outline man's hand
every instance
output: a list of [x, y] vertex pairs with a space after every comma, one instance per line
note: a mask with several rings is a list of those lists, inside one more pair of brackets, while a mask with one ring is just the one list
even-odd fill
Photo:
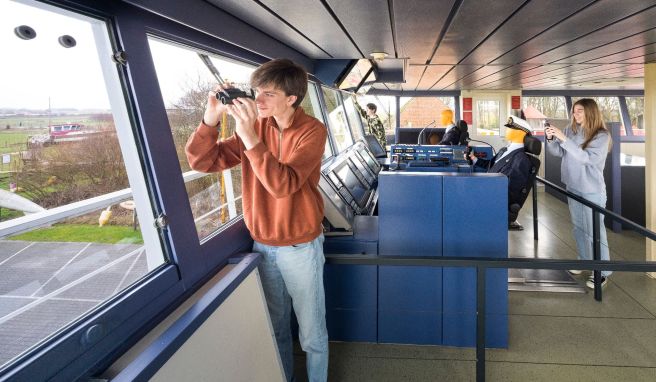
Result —
[[223, 105], [221, 101], [216, 98], [216, 94], [226, 88], [231, 88], [231, 83], [227, 83], [223, 85], [217, 85], [213, 91], [208, 92], [208, 97], [205, 110], [203, 117], [203, 123], [211, 127], [218, 125], [222, 114], [227, 111], [226, 105]]
[[249, 98], [237, 98], [233, 100], [232, 105], [227, 105], [228, 114], [229, 114], [235, 119], [236, 125], [235, 133], [242, 139], [247, 150], [255, 146], [260, 141], [255, 131], [254, 126], [258, 114], [255, 101]]

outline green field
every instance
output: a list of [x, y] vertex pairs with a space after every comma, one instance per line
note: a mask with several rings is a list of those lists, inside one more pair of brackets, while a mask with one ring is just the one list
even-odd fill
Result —
[[101, 227], [94, 225], [72, 224], [61, 224], [50, 227], [39, 229], [10, 237], [9, 240], [35, 241], [46, 242], [85, 242], [115, 244], [119, 243], [126, 244], [143, 244], [143, 239], [139, 230], [135, 231], [130, 227], [112, 225]]
[[[105, 116], [111, 115], [107, 113], [105, 114], [53, 115], [54, 116], [42, 115], [24, 115], [0, 117], [0, 131], [31, 129], [46, 129], [50, 125], [68, 123], [80, 123], [87, 126], [107, 125], [108, 120], [102, 121], [95, 117], [100, 115]], [[8, 125], [10, 129], [6, 129]]]
[[27, 141], [30, 135], [39, 134], [38, 132], [23, 132], [0, 130], [0, 154], [16, 152], [22, 151], [27, 149]]

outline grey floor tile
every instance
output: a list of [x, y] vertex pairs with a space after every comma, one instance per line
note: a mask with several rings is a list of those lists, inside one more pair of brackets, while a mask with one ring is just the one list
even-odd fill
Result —
[[498, 361], [563, 364], [568, 365], [595, 365], [643, 367], [656, 367], [656, 342], [652, 339], [656, 338], [656, 322], [652, 319], [634, 319], [534, 316], [511, 316], [509, 324], [510, 330], [509, 349], [491, 349], [487, 351], [488, 359]]

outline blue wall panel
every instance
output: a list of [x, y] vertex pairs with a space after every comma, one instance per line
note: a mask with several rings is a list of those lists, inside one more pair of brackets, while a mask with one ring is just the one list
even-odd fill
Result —
[[442, 177], [434, 174], [426, 173], [388, 173], [382, 172], [379, 176], [379, 197], [378, 201], [379, 223], [379, 255], [416, 256], [442, 256]]
[[324, 282], [325, 286], [327, 326], [330, 340], [342, 341], [377, 342], [377, 267], [365, 265], [335, 265], [327, 264], [324, 269]]
[[[480, 257], [507, 257], [508, 250], [507, 239], [507, 178], [499, 174], [482, 174], [469, 177], [444, 177], [444, 242], [443, 252], [445, 256]], [[443, 268], [443, 308], [444, 312], [443, 333], [443, 344], [453, 346], [475, 346], [476, 310], [476, 270], [469, 268]], [[507, 269], [490, 269], [486, 275], [486, 320], [487, 324], [486, 345], [493, 347], [507, 347], [508, 328], [507, 319], [508, 306], [507, 277]]]

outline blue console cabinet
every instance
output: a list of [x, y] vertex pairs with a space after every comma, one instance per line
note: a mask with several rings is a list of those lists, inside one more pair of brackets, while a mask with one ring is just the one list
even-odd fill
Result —
[[[476, 270], [472, 268], [451, 268], [404, 266], [329, 265], [325, 269], [327, 320], [330, 340], [389, 343], [428, 344], [467, 347], [475, 346], [476, 332]], [[507, 235], [507, 178], [500, 174], [469, 174], [413, 172], [380, 172], [377, 227], [378, 256], [425, 256], [506, 257], [508, 252]], [[508, 347], [508, 313], [507, 269], [489, 269], [486, 275], [486, 347]], [[326, 246], [327, 253], [339, 247], [339, 253], [370, 254], [372, 234], [355, 236], [350, 246], [343, 246], [343, 238]]]

